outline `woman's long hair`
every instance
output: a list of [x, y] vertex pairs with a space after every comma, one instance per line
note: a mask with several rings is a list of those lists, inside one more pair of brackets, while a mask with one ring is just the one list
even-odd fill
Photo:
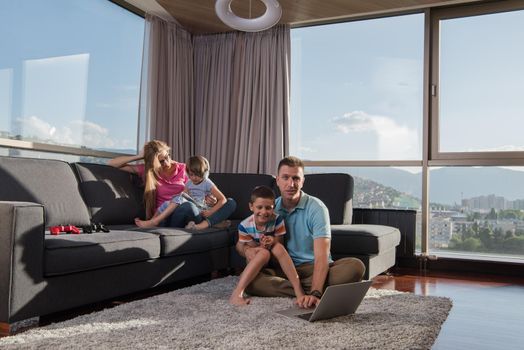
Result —
[[161, 153], [169, 153], [170, 149], [168, 145], [165, 142], [154, 140], [147, 143], [144, 147], [144, 201], [147, 219], [149, 219], [155, 214], [156, 204], [156, 197], [159, 174], [159, 171], [161, 167], [158, 157]]

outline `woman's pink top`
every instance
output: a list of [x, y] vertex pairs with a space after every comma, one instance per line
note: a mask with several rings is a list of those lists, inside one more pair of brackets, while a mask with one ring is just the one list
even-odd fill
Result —
[[[162, 177], [157, 178], [158, 184], [156, 191], [156, 206], [155, 210], [166, 201], [170, 201], [174, 196], [180, 194], [184, 190], [185, 184], [188, 180], [188, 177], [185, 170], [186, 166], [184, 163], [173, 162], [172, 166], [174, 166], [175, 170], [170, 178], [166, 178]], [[136, 172], [144, 179], [144, 172], [145, 168], [144, 164], [135, 165]]]

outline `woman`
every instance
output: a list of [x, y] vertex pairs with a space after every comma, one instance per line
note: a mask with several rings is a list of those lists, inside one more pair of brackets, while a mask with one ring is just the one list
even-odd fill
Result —
[[[144, 200], [146, 212], [146, 219], [150, 219], [160, 205], [166, 201], [170, 201], [172, 197], [181, 193], [184, 189], [185, 184], [188, 180], [184, 163], [179, 163], [170, 158], [170, 148], [165, 142], [154, 140], [145, 144], [143, 148], [139, 154], [135, 156], [123, 156], [112, 159], [107, 164], [125, 171], [137, 174], [144, 180]], [[198, 208], [193, 204], [189, 202], [179, 206], [163, 224], [164, 226], [177, 227], [184, 227], [190, 221], [194, 221], [199, 214]], [[143, 164], [128, 164], [141, 159], [145, 160]]]

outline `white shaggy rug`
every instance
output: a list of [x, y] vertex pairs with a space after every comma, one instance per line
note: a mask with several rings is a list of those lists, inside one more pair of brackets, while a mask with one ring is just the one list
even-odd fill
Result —
[[239, 277], [227, 277], [125, 304], [44, 327], [33, 329], [14, 336], [0, 338], [0, 349], [92, 349], [250, 349], [254, 348], [331, 349], [430, 349], [451, 307], [451, 300], [440, 297], [427, 297], [387, 290], [370, 289], [356, 314], [312, 323], [279, 315], [274, 312], [292, 306], [292, 298], [253, 298], [251, 306], [237, 307], [228, 304], [228, 298]]

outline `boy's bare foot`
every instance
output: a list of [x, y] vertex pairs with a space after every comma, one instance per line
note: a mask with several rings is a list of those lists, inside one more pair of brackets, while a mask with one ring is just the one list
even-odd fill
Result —
[[194, 225], [195, 226], [191, 229], [199, 230], [203, 230], [208, 228], [209, 226], [209, 224], [207, 220], [204, 220], [198, 224]]
[[245, 298], [242, 296], [238, 294], [234, 293], [235, 294], [232, 294], [229, 300], [230, 304], [240, 306], [248, 305], [251, 303], [251, 299], [247, 298]]
[[229, 220], [225, 220], [223, 221], [218, 223], [214, 225], [213, 224], [213, 228], [221, 228], [221, 229], [230, 227], [231, 225], [231, 221]]
[[187, 229], [195, 229], [196, 225], [194, 221], [189, 221], [187, 225], [184, 227]]

